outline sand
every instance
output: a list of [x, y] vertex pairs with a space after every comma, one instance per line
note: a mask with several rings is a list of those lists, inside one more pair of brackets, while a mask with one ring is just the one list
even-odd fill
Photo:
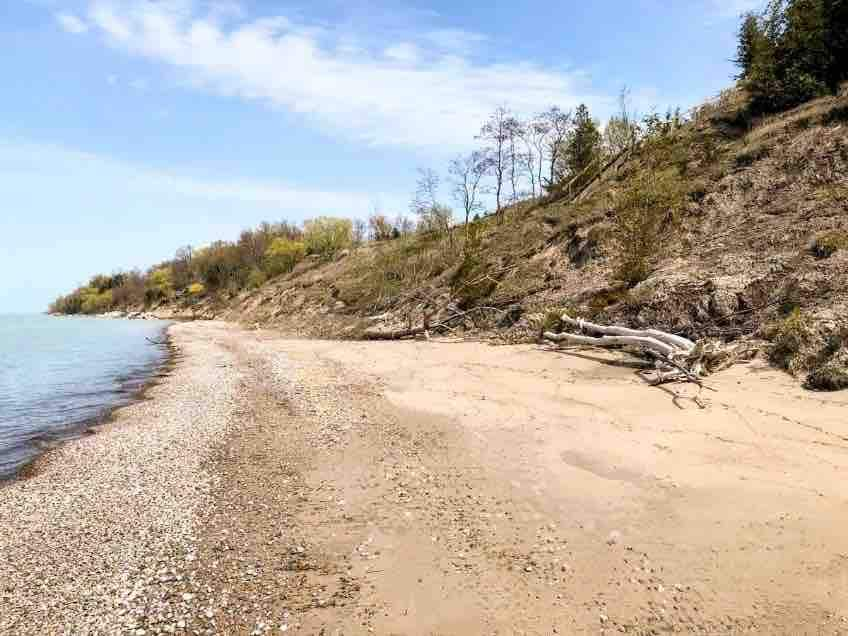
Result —
[[625, 357], [588, 350], [555, 351], [537, 347], [438, 342], [352, 343], [285, 339], [277, 334], [213, 322], [179, 324], [170, 329], [180, 355], [172, 374], [95, 435], [68, 443], [39, 460], [31, 477], [0, 486], [0, 634], [298, 634], [848, 633], [848, 393], [807, 393], [786, 376], [755, 362], [710, 378], [714, 393], [687, 385], [648, 387]]

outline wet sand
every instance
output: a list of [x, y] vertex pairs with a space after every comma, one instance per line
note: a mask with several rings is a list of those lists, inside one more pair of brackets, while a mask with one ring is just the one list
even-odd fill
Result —
[[148, 399], [122, 409], [99, 434], [72, 441], [41, 459], [34, 474], [0, 489], [0, 634], [302, 634], [848, 633], [848, 393], [806, 393], [784, 375], [753, 362], [710, 378], [717, 391], [700, 393], [691, 385], [647, 386], [626, 359], [588, 350], [557, 352], [536, 347], [434, 342], [359, 343], [294, 340], [220, 323], [184, 323], [170, 328], [181, 355], [171, 375], [148, 391]]

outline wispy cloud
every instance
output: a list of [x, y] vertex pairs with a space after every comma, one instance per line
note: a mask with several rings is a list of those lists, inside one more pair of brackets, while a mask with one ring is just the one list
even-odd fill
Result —
[[[38, 144], [0, 139], [0, 184], [4, 179], [37, 178], [47, 180], [71, 179], [75, 181], [108, 183], [111, 190], [122, 192], [124, 197], [137, 195], [177, 197], [219, 204], [242, 204], [248, 208], [251, 204], [297, 220], [313, 215], [368, 216], [375, 194], [314, 189], [293, 186], [285, 183], [242, 179], [219, 179], [199, 177], [175, 171], [166, 171], [144, 167], [99, 155], [47, 144]], [[405, 201], [404, 197], [390, 193], [384, 193], [379, 196], [396, 206]]]
[[88, 26], [82, 19], [75, 15], [67, 13], [57, 13], [54, 17], [57, 22], [62, 29], [69, 33], [76, 34], [84, 33], [88, 31]]
[[531, 113], [557, 103], [566, 109], [587, 100], [602, 114], [612, 101], [586, 91], [587, 77], [578, 70], [551, 70], [527, 61], [493, 62], [469, 53], [484, 40], [483, 36], [456, 30], [426, 31], [398, 41], [372, 42], [366, 37], [293, 21], [286, 16], [247, 19], [232, 5], [224, 17], [192, 0], [94, 0], [87, 16], [93, 27], [111, 46], [178, 68], [193, 86], [219, 94], [260, 101], [298, 113], [314, 125], [330, 133], [373, 144], [456, 149], [470, 144], [483, 118], [498, 104], [507, 103], [521, 113]]

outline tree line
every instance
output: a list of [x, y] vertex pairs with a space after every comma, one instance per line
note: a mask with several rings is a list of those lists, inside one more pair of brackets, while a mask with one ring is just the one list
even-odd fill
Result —
[[848, 0], [771, 0], [762, 13], [748, 13], [743, 16], [738, 35], [738, 45], [735, 61], [740, 69], [739, 78], [751, 97], [751, 108], [754, 114], [775, 112], [789, 108], [813, 98], [836, 92], [842, 82], [848, 80]]
[[[572, 111], [553, 106], [531, 117], [520, 117], [505, 106], [496, 107], [479, 129], [476, 148], [451, 160], [446, 173], [449, 195], [456, 211], [441, 198], [441, 175], [430, 169], [421, 169], [407, 214], [399, 213], [392, 218], [376, 205], [368, 219], [321, 217], [304, 222], [302, 226], [285, 221], [260, 224], [257, 228], [243, 231], [236, 241], [218, 241], [202, 248], [183, 247], [170, 259], [143, 272], [138, 270], [97, 276], [69, 294], [56, 299], [49, 308], [57, 314], [99, 313], [118, 308], [148, 305], [179, 297], [191, 300], [210, 294], [235, 294], [242, 290], [259, 287], [269, 279], [291, 271], [305, 258], [331, 259], [344, 250], [367, 242], [381, 243], [411, 236], [438, 237], [452, 250], [463, 235], [455, 230], [458, 222], [465, 227], [465, 245], [469, 244], [469, 225], [490, 207], [495, 218], [502, 223], [506, 210], [520, 202], [573, 187], [576, 191], [594, 178], [608, 160], [629, 149], [651, 147], [653, 156], [664, 156], [684, 120], [679, 110], [638, 116], [631, 106], [627, 89], [620, 94], [617, 112], [602, 127], [583, 103]], [[739, 80], [750, 96], [749, 108], [755, 113], [775, 112], [838, 89], [848, 78], [848, 0], [771, 0], [763, 13], [748, 13], [742, 17], [735, 60], [740, 69]], [[631, 215], [620, 214], [627, 231], [622, 231], [621, 253], [634, 252], [625, 278], [635, 281], [645, 276], [644, 256], [632, 247], [639, 244], [631, 235], [654, 237], [659, 226], [652, 211], [679, 199], [679, 184], [659, 167], [651, 170], [650, 179], [633, 185]]]
[[[257, 288], [271, 278], [292, 271], [304, 258], [331, 259], [343, 250], [369, 242], [379, 243], [417, 234], [445, 238], [453, 245], [456, 220], [454, 209], [440, 199], [441, 177], [432, 169], [421, 169], [407, 214], [386, 215], [376, 203], [367, 220], [330, 217], [321, 217], [303, 222], [302, 226], [287, 221], [268, 223], [243, 231], [236, 241], [218, 241], [201, 248], [186, 246], [177, 250], [173, 258], [147, 269], [94, 276], [88, 283], [57, 299], [48, 307], [50, 312], [64, 314], [95, 314], [128, 307], [148, 306], [179, 297], [188, 301], [210, 294], [235, 294], [243, 290]], [[555, 107], [523, 121], [504, 106], [496, 108], [479, 131], [480, 148], [452, 160], [446, 174], [452, 200], [459, 208], [461, 221], [466, 225], [486, 210], [487, 197], [494, 196], [495, 214], [501, 216], [505, 208], [529, 197], [539, 196], [586, 168], [593, 160], [636, 140], [638, 126], [627, 108], [626, 92], [622, 92], [622, 112], [610, 119], [604, 131], [583, 104], [572, 113]]]

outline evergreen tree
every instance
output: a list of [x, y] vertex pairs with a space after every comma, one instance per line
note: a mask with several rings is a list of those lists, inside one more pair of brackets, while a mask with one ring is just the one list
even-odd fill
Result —
[[751, 95], [753, 112], [769, 112], [791, 107], [810, 99], [836, 90], [840, 83], [848, 79], [848, 0], [772, 0], [761, 17], [751, 14], [744, 15], [739, 31], [736, 63], [740, 69], [740, 76]]
[[[600, 155], [602, 148], [602, 138], [598, 125], [592, 118], [586, 105], [582, 103], [576, 110], [573, 117], [573, 128], [568, 137], [562, 156], [563, 168], [561, 172], [566, 179], [573, 179], [581, 175]], [[580, 178], [579, 183], [589, 179], [591, 175], [587, 174]], [[580, 183], [574, 185], [579, 188]]]

